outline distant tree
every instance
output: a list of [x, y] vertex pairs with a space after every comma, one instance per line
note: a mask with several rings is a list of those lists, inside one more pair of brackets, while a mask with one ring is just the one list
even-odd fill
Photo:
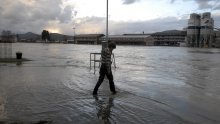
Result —
[[12, 34], [11, 31], [7, 30], [3, 30], [2, 32], [2, 36], [8, 36]]
[[43, 30], [42, 33], [41, 38], [42, 36], [42, 40], [46, 41], [44, 42], [50, 41], [50, 35], [48, 31], [47, 30]]
[[51, 41], [50, 34], [47, 30], [47, 38], [50, 42], [50, 39]]
[[2, 34], [1, 38], [2, 36], [2, 41], [7, 42], [12, 42], [13, 38], [13, 35], [11, 31], [7, 30], [3, 30], [1, 36]]
[[43, 30], [41, 36], [42, 40], [45, 40], [46, 43], [46, 30]]

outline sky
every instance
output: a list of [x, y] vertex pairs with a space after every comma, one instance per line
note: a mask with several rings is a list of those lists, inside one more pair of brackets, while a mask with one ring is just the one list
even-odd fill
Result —
[[[106, 6], [107, 0], [0, 0], [0, 31], [5, 30], [9, 30], [15, 33], [24, 33], [31, 32], [41, 34], [42, 30], [47, 30], [51, 33], [60, 33], [70, 35], [74, 35], [74, 28], [76, 34], [82, 34], [101, 33], [105, 34], [106, 26]], [[108, 13], [109, 21], [109, 35], [132, 33], [150, 33], [163, 31], [168, 30], [181, 30], [187, 26], [188, 21], [190, 13], [196, 13], [200, 14], [204, 12], [211, 12], [215, 27], [220, 27], [220, 0], [108, 0], [109, 14]]]

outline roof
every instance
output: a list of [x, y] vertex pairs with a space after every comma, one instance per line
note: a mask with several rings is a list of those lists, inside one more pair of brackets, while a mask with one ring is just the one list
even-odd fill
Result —
[[110, 35], [107, 37], [112, 38], [145, 38], [151, 36], [149, 35]]
[[186, 31], [174, 30], [168, 30], [166, 31], [153, 33], [152, 36], [157, 35], [186, 35]]
[[101, 37], [105, 35], [103, 34], [82, 34], [78, 35], [75, 35], [75, 37]]

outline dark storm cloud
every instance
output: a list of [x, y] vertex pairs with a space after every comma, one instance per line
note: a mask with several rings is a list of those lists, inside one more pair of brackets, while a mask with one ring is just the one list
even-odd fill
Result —
[[198, 9], [202, 9], [200, 10], [204, 9], [208, 9], [213, 7], [213, 5], [209, 3], [216, 0], [195, 0], [198, 5]]
[[62, 0], [18, 0], [14, 1], [10, 0], [1, 0], [0, 3], [1, 7], [0, 8], [0, 19], [1, 17], [0, 26], [0, 30], [10, 30], [16, 33], [22, 32], [26, 32], [31, 31], [39, 33], [48, 25], [48, 23], [56, 21], [58, 25], [59, 24], [70, 22], [72, 17], [72, 9], [70, 6], [66, 6], [63, 8], [61, 7], [63, 3], [62, 4]]
[[220, 10], [220, 1], [218, 0], [195, 0], [195, 1], [198, 5], [198, 9], [202, 10], [205, 9], [216, 10]]
[[173, 3], [177, 0], [171, 0], [170, 4], [171, 3]]
[[[201, 10], [207, 9], [214, 10], [219, 10], [220, 8], [220, 1], [218, 0], [194, 0], [197, 4], [198, 5], [198, 9]], [[170, 3], [172, 4], [176, 1], [178, 0], [171, 0]], [[182, 0], [186, 2], [188, 1], [186, 0]]]
[[141, 0], [122, 0], [123, 2], [123, 4], [132, 4]]

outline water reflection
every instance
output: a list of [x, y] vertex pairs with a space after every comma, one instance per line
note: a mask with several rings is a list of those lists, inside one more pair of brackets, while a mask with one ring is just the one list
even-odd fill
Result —
[[22, 65], [22, 61], [17, 61], [16, 64], [17, 66], [21, 66]]
[[0, 96], [0, 119], [5, 119], [5, 103], [4, 99]]
[[111, 121], [113, 121], [113, 117], [112, 119], [113, 115], [111, 109], [114, 105], [113, 102], [114, 98], [113, 100], [113, 97], [105, 98], [99, 98], [98, 96], [94, 96], [95, 102], [96, 102], [97, 116], [99, 119], [102, 119], [104, 124], [111, 124]]

